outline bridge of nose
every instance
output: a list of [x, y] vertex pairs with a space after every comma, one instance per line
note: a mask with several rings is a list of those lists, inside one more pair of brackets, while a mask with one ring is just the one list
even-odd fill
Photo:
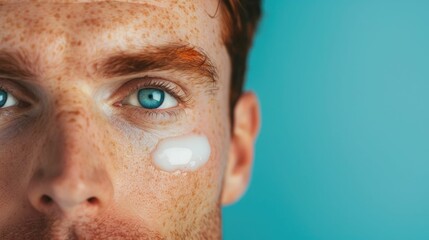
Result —
[[109, 202], [113, 193], [113, 189], [111, 177], [108, 171], [109, 160], [105, 154], [107, 146], [101, 145], [105, 132], [102, 127], [107, 127], [100, 119], [94, 111], [94, 104], [89, 100], [85, 101], [77, 99], [73, 101], [69, 99], [75, 94], [79, 94], [79, 91], [68, 91], [67, 95], [63, 95], [64, 102], [57, 99], [53, 112], [51, 121], [49, 145], [44, 146], [46, 149], [40, 159], [40, 164], [31, 182], [31, 188], [29, 192], [30, 201], [37, 210], [47, 213], [54, 209], [64, 212], [70, 212], [78, 206], [90, 209], [100, 208]]

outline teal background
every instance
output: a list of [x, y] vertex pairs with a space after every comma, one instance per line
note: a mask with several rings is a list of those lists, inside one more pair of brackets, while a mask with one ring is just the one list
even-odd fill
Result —
[[224, 208], [223, 230], [225, 239], [389, 239], [429, 239], [429, 20], [429, 1], [404, 0], [399, 1], [358, 0], [354, 1], [264, 0], [264, 18], [250, 58], [247, 89], [256, 90], [262, 105], [263, 124], [257, 148], [254, 170], [251, 185], [246, 195], [237, 204]]

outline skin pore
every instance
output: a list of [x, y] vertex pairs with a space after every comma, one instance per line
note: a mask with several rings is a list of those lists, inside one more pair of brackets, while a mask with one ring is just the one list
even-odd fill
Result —
[[[157, 239], [221, 239], [221, 205], [235, 202], [247, 188], [253, 156], [253, 143], [258, 131], [259, 119], [258, 105], [254, 94], [244, 93], [235, 109], [235, 123], [231, 125], [229, 113], [229, 100], [231, 65], [223, 40], [222, 14], [217, 13], [218, 1], [204, 0], [193, 1], [181, 0], [141, 0], [129, 1], [0, 1], [0, 89], [17, 102], [0, 110], [0, 239]], [[206, 136], [211, 149], [209, 160], [195, 171], [164, 172], [154, 165], [150, 155], [161, 140], [190, 134]], [[136, 94], [139, 89], [161, 89], [170, 97], [169, 108], [148, 109], [136, 104]]]

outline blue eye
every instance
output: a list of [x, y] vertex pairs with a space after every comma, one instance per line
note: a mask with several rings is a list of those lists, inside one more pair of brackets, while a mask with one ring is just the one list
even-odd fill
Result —
[[171, 108], [177, 106], [179, 102], [175, 98], [165, 91], [161, 89], [155, 88], [142, 88], [127, 97], [124, 101], [124, 103], [130, 105], [147, 109], [162, 109]]
[[10, 94], [4, 90], [0, 89], [0, 108], [4, 108], [12, 106], [17, 104], [18, 102], [13, 95]]
[[159, 89], [149, 88], [145, 88], [147, 89], [143, 89], [139, 90], [137, 95], [139, 103], [142, 107], [149, 109], [154, 109], [158, 108], [162, 105], [164, 101], [165, 95], [164, 91], [163, 91]]
[[7, 101], [8, 96], [7, 92], [6, 92], [2, 90], [0, 90], [0, 108], [4, 106]]

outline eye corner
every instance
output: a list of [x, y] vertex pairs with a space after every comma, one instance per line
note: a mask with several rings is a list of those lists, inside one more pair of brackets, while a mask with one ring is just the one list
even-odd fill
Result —
[[116, 101], [118, 102], [114, 102], [112, 105], [115, 107], [123, 107], [124, 106], [123, 101]]
[[8, 103], [5, 103], [2, 107], [0, 104], [0, 109], [16, 107], [21, 109], [25, 109], [39, 104], [41, 99], [39, 97], [41, 96], [37, 85], [29, 85], [25, 82], [17, 80], [4, 79], [0, 79], [0, 91], [6, 94]]

